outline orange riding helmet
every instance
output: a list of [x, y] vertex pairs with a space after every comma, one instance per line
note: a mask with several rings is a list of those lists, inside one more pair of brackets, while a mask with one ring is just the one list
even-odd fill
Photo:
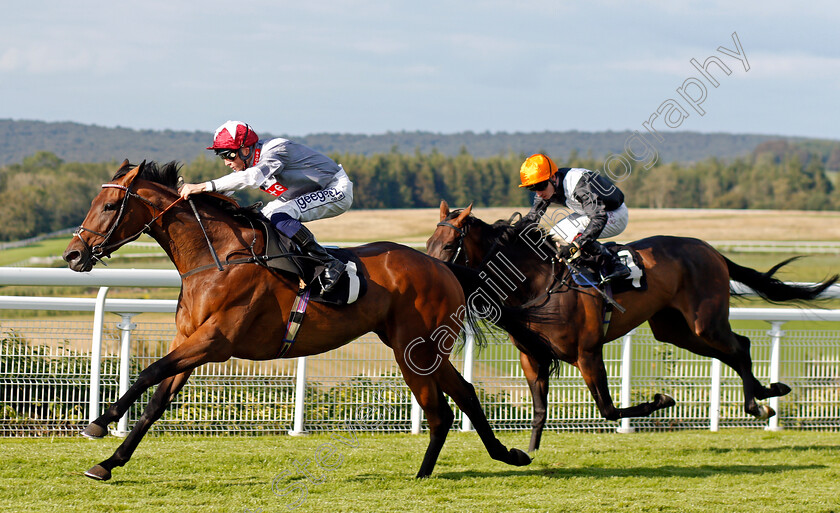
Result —
[[547, 180], [557, 172], [558, 168], [556, 164], [546, 155], [542, 154], [534, 154], [526, 159], [522, 165], [520, 171], [521, 184], [518, 187], [528, 187]]

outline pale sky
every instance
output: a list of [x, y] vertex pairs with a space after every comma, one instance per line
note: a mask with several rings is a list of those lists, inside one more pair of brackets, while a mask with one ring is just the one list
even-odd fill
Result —
[[[404, 1], [395, 0], [141, 2], [31, 1], [8, 4], [0, 20], [0, 118], [78, 122], [113, 127], [211, 131], [227, 119], [247, 120], [259, 132], [302, 136], [313, 132], [369, 133], [416, 130], [450, 133], [468, 130], [482, 132], [639, 130], [666, 100], [680, 102], [688, 114], [675, 129], [654, 120], [654, 128], [700, 132], [758, 133], [840, 139], [840, 6], [835, 1], [565, 1], [556, 0]], [[701, 115], [676, 92], [690, 78], [706, 88]], [[732, 72], [728, 76], [713, 63], [708, 69], [718, 88], [705, 81], [690, 59], [704, 63], [711, 55], [720, 59]], [[736, 34], [746, 63], [717, 50], [737, 51]], [[685, 92], [696, 98], [704, 95], [700, 85], [688, 85]]]

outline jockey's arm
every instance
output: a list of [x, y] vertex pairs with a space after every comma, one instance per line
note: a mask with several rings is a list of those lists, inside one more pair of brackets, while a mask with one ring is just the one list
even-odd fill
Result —
[[550, 200], [544, 200], [538, 196], [536, 196], [533, 205], [531, 209], [522, 219], [534, 223], [539, 222], [542, 217], [546, 211], [550, 203]]
[[581, 203], [584, 213], [590, 220], [586, 228], [575, 242], [578, 247], [582, 247], [591, 241], [595, 240], [599, 237], [606, 225], [608, 217], [605, 203], [598, 195], [591, 191], [577, 191], [576, 198]]

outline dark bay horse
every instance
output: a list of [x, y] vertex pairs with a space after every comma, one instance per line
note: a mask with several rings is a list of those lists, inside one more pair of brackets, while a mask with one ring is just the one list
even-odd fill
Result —
[[535, 223], [500, 221], [490, 225], [471, 215], [471, 207], [450, 212], [447, 202], [441, 202], [439, 225], [427, 242], [428, 254], [445, 261], [458, 263], [478, 269], [492, 287], [507, 296], [505, 302], [518, 305], [537, 303], [552, 314], [550, 320], [536, 321], [530, 327], [550, 343], [534, 351], [534, 345], [524, 345], [513, 336], [512, 341], [521, 351], [520, 360], [535, 403], [529, 452], [537, 449], [545, 422], [549, 375], [558, 360], [572, 364], [579, 369], [603, 417], [610, 420], [651, 415], [654, 411], [675, 405], [675, 400], [664, 394], [655, 394], [653, 401], [618, 409], [611, 398], [602, 353], [602, 346], [648, 321], [656, 339], [688, 350], [696, 354], [718, 359], [735, 370], [743, 381], [746, 412], [762, 420], [776, 415], [772, 408], [755, 401], [788, 394], [791, 388], [779, 382], [765, 388], [753, 375], [749, 339], [732, 331], [728, 319], [731, 280], [746, 284], [769, 302], [810, 301], [839, 279], [836, 275], [817, 285], [803, 286], [786, 284], [772, 277], [789, 259], [763, 273], [734, 264], [705, 242], [692, 238], [661, 236], [647, 238], [629, 244], [640, 254], [646, 274], [647, 291], [632, 290], [615, 295], [615, 301], [627, 310], [622, 313], [615, 311], [605, 334], [602, 328], [604, 300], [590, 289], [580, 289], [571, 282], [568, 268], [553, 257], [555, 253], [543, 230]]
[[[143, 370], [128, 391], [82, 432], [89, 438], [105, 437], [109, 423], [117, 421], [148, 388], [160, 384], [137, 423], [112, 456], [85, 472], [89, 478], [108, 480], [114, 467], [126, 465], [147, 430], [162, 414], [196, 367], [208, 362], [223, 362], [233, 357], [269, 361], [280, 354], [289, 313], [299, 287], [298, 279], [253, 263], [226, 263], [221, 272], [215, 267], [200, 225], [193, 212], [175, 191], [178, 167], [174, 162], [160, 168], [153, 163], [131, 166], [127, 160], [93, 200], [90, 210], [63, 256], [73, 271], [87, 272], [99, 260], [145, 232], [160, 244], [183, 277], [176, 315], [177, 332], [168, 354]], [[447, 264], [407, 247], [387, 242], [376, 242], [348, 250], [362, 263], [359, 270], [368, 281], [367, 293], [352, 304], [340, 307], [311, 302], [294, 345], [282, 357], [291, 358], [322, 353], [342, 346], [368, 332], [375, 332], [393, 351], [404, 378], [428, 418], [431, 439], [416, 477], [430, 476], [455, 416], [444, 398], [444, 392], [469, 416], [491, 457], [512, 465], [527, 465], [531, 459], [519, 449], [508, 449], [494, 436], [474, 390], [449, 362], [447, 347], [431, 339], [441, 328], [459, 334], [465, 314], [465, 290]], [[222, 208], [222, 201], [200, 195], [193, 197], [210, 240], [223, 263], [251, 254], [250, 245], [259, 256], [265, 243], [262, 232]]]

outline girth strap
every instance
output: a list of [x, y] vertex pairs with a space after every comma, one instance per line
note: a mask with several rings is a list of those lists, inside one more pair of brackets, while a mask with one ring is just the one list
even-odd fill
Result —
[[286, 331], [283, 339], [281, 348], [275, 358], [281, 358], [285, 356], [294, 344], [297, 335], [303, 321], [305, 312], [310, 298], [311, 288], [307, 287], [299, 289], [292, 307], [287, 324]]
[[[603, 313], [602, 332], [602, 336], [606, 335], [609, 328], [610, 323], [613, 310], [613, 306], [614, 302], [606, 301], [603, 304]], [[612, 298], [612, 289], [609, 283], [606, 283], [604, 291], [607, 297]]]

